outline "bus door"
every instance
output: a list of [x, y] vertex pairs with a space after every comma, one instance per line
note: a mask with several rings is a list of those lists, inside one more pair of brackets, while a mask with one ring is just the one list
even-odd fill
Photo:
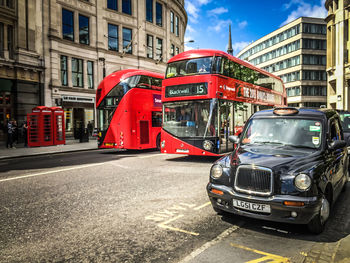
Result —
[[143, 112], [138, 112], [137, 117], [137, 126], [139, 141], [140, 145], [149, 144], [149, 140], [150, 134], [149, 129], [150, 131], [150, 126], [149, 119], [151, 118], [147, 118], [146, 114]]
[[228, 138], [230, 135], [234, 135], [234, 104], [233, 102], [220, 100], [219, 103], [218, 117], [219, 121], [219, 139], [220, 143], [219, 152], [222, 153], [228, 152], [233, 150], [234, 146], [233, 143], [229, 142]]

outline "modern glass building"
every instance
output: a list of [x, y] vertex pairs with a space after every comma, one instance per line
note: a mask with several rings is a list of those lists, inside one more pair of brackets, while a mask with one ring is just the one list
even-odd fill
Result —
[[300, 107], [319, 107], [327, 104], [327, 85], [326, 62], [326, 24], [324, 20], [319, 18], [315, 18], [301, 17], [276, 30], [269, 34], [252, 43], [238, 53], [238, 57], [280, 77], [284, 82], [287, 92], [288, 99], [287, 100], [289, 106]]

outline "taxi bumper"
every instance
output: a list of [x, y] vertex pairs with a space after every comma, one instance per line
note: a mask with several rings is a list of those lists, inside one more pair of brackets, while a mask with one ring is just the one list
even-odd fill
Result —
[[[274, 195], [267, 197], [254, 196], [238, 193], [231, 187], [209, 183], [207, 186], [207, 190], [209, 198], [214, 209], [220, 210], [239, 215], [253, 218], [279, 222], [299, 224], [308, 224], [314, 216], [318, 214], [321, 206], [321, 199], [317, 197], [302, 197], [287, 195]], [[260, 212], [234, 207], [233, 202], [234, 199], [255, 204], [258, 204], [266, 206], [270, 206], [270, 212]], [[305, 203], [303, 206], [288, 206], [284, 204], [284, 201], [299, 202]]]

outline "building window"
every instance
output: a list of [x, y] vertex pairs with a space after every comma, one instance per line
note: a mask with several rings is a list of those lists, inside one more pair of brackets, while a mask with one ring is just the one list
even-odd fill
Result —
[[325, 105], [325, 103], [323, 102], [306, 102], [302, 103], [305, 104], [302, 106], [306, 107], [315, 108], [319, 108], [323, 105]]
[[118, 0], [107, 0], [107, 8], [109, 9], [116, 10], [117, 12], [118, 6]]
[[62, 54], [61, 59], [61, 85], [63, 86], [67, 86], [68, 84], [68, 73], [67, 60], [67, 56], [63, 56]]
[[7, 28], [8, 44], [8, 46], [9, 58], [12, 59], [14, 58], [14, 43], [13, 38], [14, 36], [13, 31], [13, 27], [10, 25], [8, 25]]
[[176, 47], [176, 54], [177, 56], [180, 52], [180, 51], [179, 47]]
[[279, 76], [285, 84], [286, 83], [300, 80], [300, 71], [295, 71], [297, 72], [293, 72]]
[[62, 9], [62, 21], [63, 39], [74, 41], [74, 16], [73, 12], [70, 11], [65, 9]]
[[299, 86], [297, 87], [288, 88], [286, 89], [287, 93], [287, 96], [290, 97], [296, 96], [300, 96], [300, 88]]
[[122, 11], [123, 13], [131, 15], [132, 13], [132, 11], [131, 0], [123, 0], [122, 3]]
[[93, 61], [87, 61], [87, 71], [88, 83], [88, 87], [89, 89], [93, 89], [94, 87], [94, 80], [93, 71], [94, 73], [93, 66]]
[[146, 20], [149, 22], [153, 23], [153, 0], [146, 0]]
[[147, 57], [149, 58], [153, 58], [153, 36], [149, 35], [147, 35]]
[[314, 34], [319, 34], [326, 35], [326, 25], [319, 24], [315, 24], [303, 23], [303, 33]]
[[175, 32], [176, 36], [179, 36], [179, 18], [177, 15], [175, 18]]
[[0, 57], [4, 57], [4, 24], [0, 22]]
[[79, 14], [79, 41], [82, 45], [83, 44], [89, 45], [89, 18], [85, 16]]
[[303, 64], [310, 65], [326, 65], [326, 56], [324, 55], [303, 55]]
[[14, 8], [13, 0], [5, 0], [6, 2], [6, 6], [9, 8]]
[[170, 15], [170, 29], [171, 33], [174, 33], [174, 14], [171, 10]]
[[108, 49], [111, 50], [115, 51], [119, 51], [118, 44], [118, 26], [112, 24], [108, 24]]
[[327, 96], [327, 86], [302, 86], [302, 95], [305, 96]]
[[310, 39], [303, 39], [302, 44], [303, 42], [303, 48], [308, 49], [322, 50], [326, 50], [326, 40]]
[[73, 87], [83, 87], [83, 61], [82, 59], [72, 58], [72, 77]]
[[161, 4], [157, 2], [156, 3], [156, 23], [158, 26], [162, 26], [162, 4]]
[[175, 54], [175, 48], [174, 44], [171, 44], [171, 53], [170, 51], [171, 56], [174, 56]]
[[132, 29], [127, 28], [123, 28], [123, 50], [125, 53], [132, 54]]
[[302, 72], [302, 79], [305, 80], [309, 80], [326, 81], [327, 79], [327, 75], [326, 71], [322, 71], [304, 70]]
[[156, 47], [156, 59], [160, 61], [164, 60], [163, 59], [163, 40], [159, 38], [156, 38], [157, 41], [156, 44], [157, 42]]

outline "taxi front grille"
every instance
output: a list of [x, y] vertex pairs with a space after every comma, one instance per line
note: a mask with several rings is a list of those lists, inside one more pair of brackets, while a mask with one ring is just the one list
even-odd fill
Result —
[[236, 173], [234, 185], [236, 191], [249, 194], [256, 195], [267, 196], [271, 195], [272, 191], [273, 183], [272, 173], [271, 169], [260, 167], [243, 165], [238, 167]]

